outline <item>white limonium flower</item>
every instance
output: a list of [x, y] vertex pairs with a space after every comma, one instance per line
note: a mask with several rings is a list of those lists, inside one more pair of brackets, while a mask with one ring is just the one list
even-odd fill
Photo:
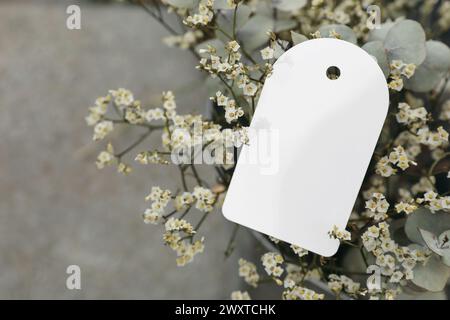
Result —
[[340, 230], [335, 224], [332, 229], [328, 233], [330, 237], [330, 238], [337, 239], [343, 241], [350, 241], [351, 239], [351, 233], [346, 230]]
[[272, 276], [276, 278], [279, 278], [283, 272], [283, 268], [280, 266], [284, 261], [284, 260], [280, 254], [273, 252], [269, 252], [264, 254], [261, 258], [261, 260], [265, 270], [269, 276]]
[[132, 92], [128, 90], [123, 88], [120, 88], [116, 90], [110, 90], [109, 92], [111, 95], [115, 104], [120, 107], [125, 107], [129, 106], [133, 103], [134, 99], [133, 93]]
[[250, 296], [247, 291], [233, 291], [231, 294], [231, 300], [251, 300]]
[[113, 146], [112, 145], [111, 143], [108, 143], [106, 150], [100, 152], [97, 158], [96, 165], [98, 169], [102, 169], [106, 166], [112, 164], [115, 159]]
[[254, 96], [256, 93], [258, 89], [257, 85], [255, 85], [252, 81], [244, 86], [243, 91], [244, 95], [249, 96]]
[[296, 254], [300, 257], [302, 257], [308, 254], [308, 250], [304, 249], [299, 246], [292, 244], [290, 246], [291, 248], [294, 252]]
[[93, 140], [96, 141], [104, 139], [109, 133], [113, 131], [114, 127], [113, 123], [114, 122], [105, 120], [100, 122], [95, 125], [94, 130]]
[[244, 278], [245, 282], [254, 287], [257, 287], [260, 277], [258, 273], [257, 272], [255, 264], [252, 263], [242, 258], [240, 258], [238, 262], [239, 266], [239, 276]]
[[263, 60], [269, 60], [273, 58], [274, 56], [274, 49], [270, 47], [266, 47], [260, 51]]

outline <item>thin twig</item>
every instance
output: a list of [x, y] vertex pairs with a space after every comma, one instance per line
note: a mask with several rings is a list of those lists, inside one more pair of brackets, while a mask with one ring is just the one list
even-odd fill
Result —
[[233, 253], [235, 246], [235, 244], [234, 246], [236, 236], [240, 227], [240, 225], [239, 224], [235, 224], [229, 241], [225, 251], [225, 258], [227, 258]]
[[153, 131], [152, 129], [148, 129], [148, 131], [142, 135], [132, 144], [128, 147], [126, 148], [122, 151], [115, 155], [118, 159], [122, 158], [123, 156], [134, 148], [146, 139]]

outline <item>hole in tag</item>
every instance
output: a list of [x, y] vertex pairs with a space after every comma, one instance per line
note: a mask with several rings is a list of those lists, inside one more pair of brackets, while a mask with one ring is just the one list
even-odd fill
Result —
[[338, 67], [334, 66], [330, 66], [327, 70], [326, 73], [327, 77], [331, 80], [335, 80], [339, 78], [340, 76], [340, 69]]

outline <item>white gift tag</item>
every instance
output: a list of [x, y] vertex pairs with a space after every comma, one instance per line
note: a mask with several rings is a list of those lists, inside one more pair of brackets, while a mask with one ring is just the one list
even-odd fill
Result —
[[328, 232], [336, 225], [341, 231], [345, 228], [368, 166], [387, 113], [389, 102], [389, 94], [385, 77], [373, 57], [360, 48], [346, 41], [326, 38], [306, 41], [295, 46], [282, 55], [274, 65], [274, 73], [266, 80], [250, 128], [250, 144], [243, 147], [223, 206], [223, 213], [227, 219], [324, 256], [333, 256], [339, 247], [339, 240], [329, 238]]

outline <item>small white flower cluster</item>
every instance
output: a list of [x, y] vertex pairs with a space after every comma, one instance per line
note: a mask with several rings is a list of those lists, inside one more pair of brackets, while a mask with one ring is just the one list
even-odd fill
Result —
[[122, 162], [121, 161], [118, 165], [117, 170], [119, 173], [128, 174], [132, 172], [132, 168], [128, 165]]
[[244, 278], [245, 282], [252, 286], [256, 288], [258, 284], [260, 277], [258, 273], [257, 272], [255, 264], [252, 263], [242, 258], [240, 258], [238, 262], [239, 266], [239, 276]]
[[[192, 261], [195, 255], [204, 251], [204, 240], [203, 236], [200, 240], [195, 241], [191, 241], [192, 237], [195, 233], [195, 231], [190, 223], [183, 219], [177, 219], [171, 217], [166, 221], [165, 226], [166, 231], [164, 234], [163, 239], [166, 244], [177, 253], [177, 258], [176, 260], [177, 266], [183, 266]], [[182, 232], [187, 235], [189, 239], [182, 238], [180, 234]]]
[[106, 150], [100, 152], [98, 156], [97, 155], [96, 165], [98, 169], [103, 169], [105, 166], [110, 165], [113, 163], [115, 159], [113, 147], [111, 143], [108, 143]]
[[231, 294], [231, 300], [251, 300], [250, 296], [247, 291], [233, 291]]
[[305, 268], [301, 266], [290, 263], [288, 263], [286, 267], [286, 275], [283, 281], [284, 288], [291, 288], [296, 285], [300, 285], [306, 280], [312, 280], [319, 281], [321, 278], [321, 271], [317, 268], [311, 269]]
[[134, 160], [144, 165], [149, 164], [165, 164], [165, 165], [169, 164], [169, 160], [164, 159], [158, 151], [142, 151], [137, 154]]
[[403, 171], [409, 168], [410, 164], [417, 165], [417, 163], [409, 159], [403, 147], [402, 146], [398, 146], [387, 156], [382, 157], [378, 162], [376, 166], [376, 173], [384, 177], [388, 177], [396, 173], [398, 171], [391, 166], [394, 165], [403, 170]]
[[114, 127], [113, 122], [111, 121], [106, 120], [102, 120], [95, 125], [94, 130], [93, 140], [96, 141], [104, 139], [109, 133], [113, 131]]
[[370, 211], [369, 217], [373, 218], [375, 221], [379, 221], [384, 220], [388, 217], [387, 212], [389, 208], [389, 204], [382, 193], [374, 193], [371, 199], [367, 200], [364, 207]]
[[344, 275], [329, 274], [329, 278], [328, 285], [329, 289], [335, 293], [337, 295], [338, 295], [343, 291], [348, 294], [355, 295], [359, 293], [360, 288], [360, 284], [354, 281], [348, 277]]
[[386, 192], [386, 188], [385, 188], [383, 179], [380, 176], [374, 175], [369, 179], [370, 187], [362, 192], [362, 195], [365, 200], [367, 200], [371, 199], [374, 193], [384, 193]]
[[328, 37], [331, 38], [338, 39], [342, 39], [342, 35], [337, 32], [336, 31], [335, 29], [331, 29], [329, 32]]
[[196, 203], [195, 207], [199, 210], [205, 212], [209, 212], [213, 210], [213, 206], [216, 200], [216, 195], [210, 190], [206, 188], [198, 186], [196, 186], [192, 194], [195, 199], [196, 199]]
[[440, 26], [441, 30], [448, 30], [450, 27], [450, 2], [448, 1], [442, 1], [438, 11], [439, 15], [439, 20], [438, 18], [437, 24]]
[[337, 239], [341, 241], [350, 241], [351, 239], [351, 234], [349, 231], [345, 230], [341, 230], [335, 225], [333, 225], [332, 230], [329, 231], [328, 234], [332, 239]]
[[206, 26], [207, 25], [211, 22], [214, 16], [213, 6], [214, 2], [214, 0], [201, 0], [198, 7], [198, 13], [196, 13], [192, 16], [190, 15], [182, 22], [185, 24], [192, 27], [202, 25]]
[[108, 95], [106, 96], [97, 98], [94, 106], [89, 108], [89, 114], [85, 119], [88, 126], [92, 126], [98, 123], [106, 113], [108, 105], [111, 101], [111, 97]]
[[407, 202], [401, 201], [395, 205], [396, 212], [399, 213], [404, 212], [407, 214], [409, 214], [413, 212], [418, 208], [414, 201]]
[[426, 145], [432, 150], [438, 147], [444, 146], [448, 145], [449, 133], [441, 126], [437, 128], [437, 131], [431, 131], [428, 126], [423, 126], [417, 131], [417, 135], [419, 139], [419, 142], [425, 145]]
[[174, 206], [177, 211], [180, 211], [189, 208], [193, 203], [195, 199], [194, 198], [192, 194], [188, 192], [184, 192], [181, 194], [176, 196], [174, 202]]
[[270, 239], [268, 240], [270, 240], [276, 244], [277, 244], [281, 241], [280, 240], [272, 236], [267, 237]]
[[150, 193], [145, 199], [147, 201], [152, 201], [151, 207], [145, 210], [143, 217], [145, 223], [157, 224], [160, 220], [164, 211], [168, 204], [171, 198], [171, 190], [164, 190], [157, 186], [153, 186]]
[[176, 248], [171, 248], [176, 251], [177, 255], [177, 259], [176, 260], [177, 266], [183, 266], [193, 261], [193, 259], [198, 253], [202, 253], [204, 250], [204, 238], [200, 238], [202, 239], [195, 241], [192, 243], [188, 240], [183, 240], [178, 242], [178, 246], [174, 247]]
[[446, 100], [444, 104], [442, 106], [441, 111], [439, 117], [440, 120], [450, 120], [450, 99], [448, 100]]
[[432, 191], [428, 191], [424, 194], [423, 198], [419, 198], [415, 200], [420, 204], [424, 204], [429, 208], [432, 213], [434, 213], [441, 210], [448, 212], [450, 212], [450, 196], [439, 196], [436, 192]]
[[108, 143], [106, 150], [101, 151], [97, 157], [96, 164], [96, 165], [98, 169], [102, 169], [106, 167], [115, 163], [118, 163], [117, 170], [120, 173], [127, 174], [131, 172], [132, 168], [124, 163], [119, 161], [119, 158], [115, 156], [114, 151], [114, 149], [111, 143]]
[[400, 60], [395, 60], [391, 62], [390, 67], [391, 71], [390, 72], [390, 82], [388, 83], [388, 87], [393, 90], [398, 91], [402, 91], [404, 83], [403, 82], [402, 76], [406, 77], [407, 79], [411, 78], [414, 74], [416, 69], [416, 64], [407, 64]]
[[408, 104], [404, 102], [398, 104], [398, 107], [399, 111], [396, 115], [397, 122], [403, 124], [409, 125], [415, 122], [420, 122], [425, 123], [427, 119], [428, 114], [425, 108], [424, 107], [414, 108], [414, 109]]
[[308, 254], [308, 250], [305, 249], [297, 245], [291, 244], [290, 246], [291, 248], [294, 252], [296, 254], [300, 257], [302, 257]]
[[165, 224], [165, 227], [166, 231], [171, 232], [175, 232], [173, 231], [179, 232], [181, 231], [189, 235], [193, 235], [195, 232], [192, 225], [190, 223], [183, 219], [179, 219], [171, 217], [172, 218], [169, 218]]
[[167, 46], [172, 47], [178, 47], [181, 49], [187, 49], [195, 45], [203, 36], [203, 32], [199, 30], [194, 30], [196, 31], [188, 31], [185, 33], [181, 35], [177, 35], [169, 36], [164, 38], [163, 41]]
[[236, 121], [245, 114], [241, 107], [237, 107], [234, 99], [230, 99], [224, 95], [223, 95], [221, 91], [217, 91], [219, 92], [216, 92], [216, 96], [215, 100], [218, 106], [223, 106], [225, 111], [225, 116], [226, 122], [231, 124], [232, 122]]
[[279, 278], [282, 274], [284, 270], [283, 269], [280, 265], [284, 262], [284, 260], [280, 254], [273, 252], [266, 252], [261, 258], [262, 263], [264, 267], [264, 268], [268, 275], [277, 278]]
[[128, 90], [123, 88], [120, 88], [116, 90], [109, 90], [109, 92], [112, 97], [114, 102], [117, 107], [127, 107], [131, 105], [134, 101], [134, 97], [132, 92]]
[[[170, 120], [175, 121], [179, 117], [176, 112], [176, 106], [175, 97], [172, 91], [168, 91], [162, 93], [163, 108], [157, 108], [149, 109], [145, 114], [145, 118], [149, 123], [153, 121], [162, 120]], [[183, 119], [178, 120], [182, 121]]]
[[274, 49], [269, 46], [265, 48], [261, 50], [260, 49], [261, 56], [263, 60], [269, 60], [274, 58]]
[[[239, 44], [233, 40], [226, 45], [227, 53], [227, 57], [221, 57], [217, 55], [217, 49], [209, 44], [206, 49], [200, 49], [199, 52], [208, 56], [201, 58], [197, 67], [199, 69], [207, 72], [214, 78], [218, 76], [224, 82], [227, 80], [233, 80], [238, 89], [242, 89], [243, 95], [248, 98], [255, 97], [258, 91], [259, 86], [250, 80], [247, 74], [250, 70], [250, 67], [246, 66], [240, 61], [241, 55], [237, 50], [240, 48]], [[263, 74], [268, 75], [271, 69], [270, 64], [265, 68], [269, 69]], [[229, 85], [228, 90], [233, 90]], [[223, 78], [224, 75], [226, 79]]]
[[[390, 237], [389, 226], [386, 222], [381, 222], [377, 225], [374, 225], [368, 228], [366, 232], [361, 237], [365, 249], [376, 257], [376, 263], [380, 268], [381, 275], [388, 277], [388, 282], [391, 284], [405, 284], [403, 280], [409, 280], [413, 278], [413, 269], [418, 262], [425, 262], [429, 256], [429, 252], [426, 248], [420, 249], [414, 249], [404, 246], [400, 246]], [[387, 283], [384, 283], [382, 289], [388, 289]], [[372, 294], [378, 292], [375, 290], [377, 292], [369, 292]]]
[[285, 300], [323, 300], [324, 298], [324, 294], [319, 294], [312, 290], [304, 287], [299, 286], [295, 286], [291, 288], [289, 288], [283, 292], [282, 297]]
[[[89, 126], [94, 126], [93, 140], [97, 141], [105, 138], [114, 128], [114, 121], [121, 123], [143, 125], [145, 121], [162, 120], [168, 117], [176, 117], [174, 97], [171, 92], [163, 93], [164, 109], [158, 108], [148, 110], [144, 110], [138, 100], [134, 100], [133, 92], [123, 88], [115, 90], [110, 90], [107, 96], [97, 98], [94, 107], [89, 108], [89, 114], [86, 118], [86, 121]], [[146, 151], [138, 154], [135, 160], [143, 164], [154, 163], [165, 164], [169, 163], [156, 151]], [[97, 167], [101, 169], [108, 165], [113, 163], [115, 158], [120, 161], [120, 156], [115, 157], [112, 151], [112, 147], [108, 146], [107, 150], [102, 152], [97, 159]], [[117, 161], [117, 166], [118, 172], [126, 174], [131, 172], [132, 168], [123, 162]], [[111, 119], [106, 116], [108, 110], [108, 105], [111, 101], [113, 103], [115, 115], [120, 119]]]
[[399, 202], [395, 205], [395, 209], [397, 213], [405, 212], [407, 215], [415, 211], [418, 207], [416, 203], [416, 202], [412, 196], [411, 192], [408, 190], [403, 188], [399, 188], [398, 193], [400, 202]]
[[436, 182], [436, 178], [433, 176], [429, 177], [421, 177], [418, 182], [411, 187], [411, 192], [415, 195], [419, 194], [420, 193], [425, 193], [434, 188], [434, 186]]

